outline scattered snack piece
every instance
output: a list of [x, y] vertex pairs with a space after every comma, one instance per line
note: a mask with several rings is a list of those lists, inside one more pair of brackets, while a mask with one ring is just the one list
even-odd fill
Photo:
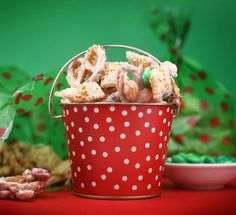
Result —
[[31, 170], [28, 169], [24, 171], [22, 175], [13, 176], [0, 178], [0, 199], [16, 199], [24, 201], [29, 200], [35, 197], [44, 190], [44, 188], [48, 185], [47, 182], [50, 176], [50, 174], [47, 170], [40, 168], [34, 168]]

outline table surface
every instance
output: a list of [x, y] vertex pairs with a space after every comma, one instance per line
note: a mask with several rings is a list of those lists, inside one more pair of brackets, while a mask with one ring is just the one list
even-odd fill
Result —
[[49, 192], [42, 193], [38, 198], [28, 202], [23, 202], [8, 200], [0, 200], [0, 214], [7, 215], [16, 214], [16, 215], [59, 214], [78, 214], [82, 215], [84, 214], [88, 215], [93, 214], [103, 215], [108, 214], [118, 215], [131, 214], [148, 214], [146, 215], [159, 214], [196, 214], [200, 215], [207, 214], [226, 214], [224, 215], [236, 214], [236, 179], [224, 188], [225, 189], [210, 191], [203, 191], [183, 190], [178, 188], [168, 181], [163, 182], [162, 196], [157, 198], [138, 200], [98, 200], [81, 198], [76, 196], [69, 190], [65, 191]]

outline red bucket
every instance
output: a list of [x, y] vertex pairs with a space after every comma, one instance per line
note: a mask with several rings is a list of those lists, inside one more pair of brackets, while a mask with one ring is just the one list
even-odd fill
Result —
[[[169, 104], [163, 105], [152, 103], [143, 104], [101, 103], [86, 103], [81, 104], [62, 104], [63, 110], [63, 117], [68, 143], [74, 189], [74, 193], [80, 196], [92, 198], [121, 199], [128, 199], [147, 198], [161, 195], [161, 184], [171, 127], [172, 121], [174, 114], [174, 106]], [[50, 96], [49, 109], [50, 115], [54, 118], [62, 118], [52, 116], [51, 107], [51, 101], [53, 93], [53, 86]], [[59, 75], [55, 80], [54, 85], [56, 84]], [[66, 69], [63, 66], [62, 70]]]

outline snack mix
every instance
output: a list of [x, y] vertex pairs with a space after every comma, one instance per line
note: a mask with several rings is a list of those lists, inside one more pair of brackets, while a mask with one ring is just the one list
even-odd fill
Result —
[[177, 66], [168, 61], [160, 63], [148, 56], [141, 55], [134, 52], [128, 51], [126, 53], [127, 62], [108, 62], [104, 48], [99, 45], [94, 45], [89, 48], [83, 58], [79, 58], [72, 61], [68, 68], [66, 79], [70, 87], [55, 93], [55, 95], [62, 98], [60, 102], [65, 103], [102, 102], [142, 103], [172, 103], [179, 106], [181, 101], [182, 96], [179, 94], [179, 89], [172, 78], [177, 76]]

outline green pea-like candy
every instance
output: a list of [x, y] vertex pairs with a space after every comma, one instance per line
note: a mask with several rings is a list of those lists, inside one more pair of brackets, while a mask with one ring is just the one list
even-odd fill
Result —
[[171, 159], [172, 163], [186, 163], [186, 161], [183, 157], [178, 155], [174, 155], [174, 157], [173, 155]]
[[127, 77], [128, 75], [129, 80], [133, 80], [133, 74], [131, 72], [127, 72]]
[[213, 157], [209, 156], [204, 156], [203, 159], [203, 163], [215, 163], [215, 159]]
[[151, 70], [148, 66], [147, 68], [145, 68], [142, 74], [142, 77], [144, 81], [144, 83], [146, 87], [150, 87], [150, 78]]
[[187, 162], [192, 163], [202, 163], [201, 157], [197, 155], [190, 153], [192, 154], [187, 154], [185, 158]]
[[223, 156], [219, 156], [215, 158], [215, 162], [218, 163], [224, 163], [228, 161], [230, 159], [226, 156], [222, 155]]

